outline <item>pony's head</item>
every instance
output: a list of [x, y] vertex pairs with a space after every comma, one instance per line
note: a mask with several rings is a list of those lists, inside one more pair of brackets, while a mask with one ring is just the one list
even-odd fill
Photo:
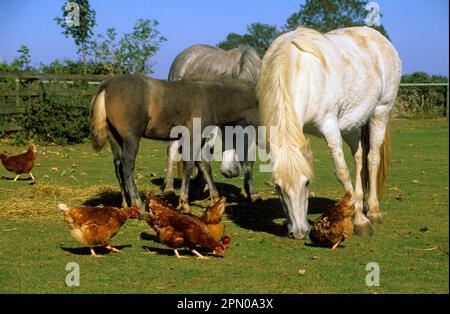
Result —
[[275, 160], [275, 166], [272, 173], [277, 192], [281, 199], [282, 205], [287, 217], [286, 221], [289, 235], [295, 239], [304, 239], [308, 233], [309, 227], [307, 217], [309, 190], [309, 186], [313, 176], [312, 167], [312, 154], [308, 144], [299, 151], [292, 150], [290, 151], [281, 149]]
[[220, 166], [220, 170], [221, 174], [227, 178], [239, 177], [241, 169], [240, 163], [236, 155], [236, 150], [234, 149], [228, 149], [230, 150], [226, 150], [223, 152], [222, 161]]

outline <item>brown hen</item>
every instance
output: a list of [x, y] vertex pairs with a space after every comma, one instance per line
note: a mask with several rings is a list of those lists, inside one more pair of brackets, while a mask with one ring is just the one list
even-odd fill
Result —
[[13, 156], [5, 154], [0, 154], [0, 159], [2, 163], [7, 170], [16, 174], [16, 176], [13, 181], [17, 181], [22, 173], [29, 173], [29, 174], [33, 181], [36, 181], [31, 171], [34, 165], [36, 157], [37, 150], [35, 144], [29, 142], [28, 146], [28, 150], [24, 153], [17, 155], [13, 155]]
[[354, 204], [350, 194], [346, 194], [342, 199], [331, 208], [327, 209], [314, 223], [309, 233], [310, 240], [317, 245], [321, 246], [330, 247], [331, 249], [335, 249], [343, 241], [353, 233], [353, 229], [352, 218], [354, 210]]
[[209, 230], [216, 241], [221, 242], [225, 235], [225, 226], [222, 222], [222, 218], [225, 210], [225, 204], [226, 198], [222, 196], [212, 207], [208, 208], [205, 212], [200, 218], [206, 225]]
[[174, 249], [175, 254], [177, 258], [184, 258], [179, 253], [177, 249], [186, 247], [199, 258], [204, 259], [208, 259], [196, 250], [197, 245], [201, 246], [212, 251], [214, 255], [223, 255], [225, 252], [230, 242], [230, 237], [223, 237], [222, 245], [213, 235], [205, 223], [197, 216], [190, 214], [181, 213], [160, 200], [151, 190], [147, 198], [145, 207], [147, 212], [144, 213], [144, 217], [147, 222], [156, 232], [160, 242]]
[[72, 237], [81, 244], [90, 247], [91, 255], [97, 257], [97, 256], [92, 246], [101, 245], [114, 252], [121, 253], [121, 251], [109, 245], [110, 240], [119, 230], [122, 225], [131, 217], [137, 217], [137, 210], [134, 208], [127, 208], [105, 207], [101, 208], [97, 207], [70, 207], [64, 204], [59, 204], [58, 206], [64, 213], [64, 218], [68, 223]]

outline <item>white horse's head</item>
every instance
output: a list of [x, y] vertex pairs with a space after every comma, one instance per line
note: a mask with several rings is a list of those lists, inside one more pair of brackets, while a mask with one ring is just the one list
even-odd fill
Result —
[[287, 217], [286, 222], [288, 229], [288, 234], [295, 239], [304, 239], [308, 233], [309, 227], [307, 217], [309, 190], [309, 180], [305, 175], [297, 174], [297, 179], [295, 184], [287, 187], [283, 185], [283, 181], [275, 179], [275, 186], [282, 203], [282, 205]]
[[309, 231], [309, 226], [307, 218], [308, 209], [309, 185], [313, 175], [312, 168], [312, 161], [313, 157], [308, 143], [299, 150], [289, 150], [283, 149], [279, 150], [275, 162], [275, 167], [273, 173], [274, 182], [282, 203], [282, 205], [287, 217], [288, 234], [295, 239], [304, 239]]

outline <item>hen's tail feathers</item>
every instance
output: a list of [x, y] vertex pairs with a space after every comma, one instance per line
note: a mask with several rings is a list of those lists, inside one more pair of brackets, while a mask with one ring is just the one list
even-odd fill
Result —
[[157, 211], [161, 210], [170, 209], [168, 208], [173, 209], [170, 205], [158, 198], [153, 190], [150, 190], [147, 196], [145, 203], [145, 211], [150, 213], [153, 215], [155, 210]]
[[150, 212], [144, 212], [143, 217], [146, 222], [151, 226], [154, 224], [154, 215]]
[[346, 218], [352, 217], [352, 216], [354, 212], [354, 203], [350, 194], [346, 193], [348, 194], [344, 195], [335, 206], [337, 208], [340, 210], [342, 215]]
[[58, 208], [63, 211], [67, 211], [71, 208], [66, 205], [67, 204], [62, 204], [62, 203], [58, 205]]
[[214, 205], [206, 210], [204, 214], [201, 218], [206, 224], [211, 224], [220, 223], [225, 210], [225, 203], [226, 199], [225, 197], [221, 197]]

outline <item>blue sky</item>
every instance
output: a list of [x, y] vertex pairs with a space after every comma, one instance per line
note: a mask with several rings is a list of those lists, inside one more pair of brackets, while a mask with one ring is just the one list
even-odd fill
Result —
[[[157, 78], [166, 78], [171, 63], [175, 56], [185, 48], [194, 44], [215, 44], [224, 39], [229, 32], [245, 33], [247, 24], [258, 22], [282, 26], [291, 13], [296, 12], [304, 1], [272, 0], [128, 0], [91, 0], [91, 5], [95, 9], [97, 25], [94, 29], [94, 33], [105, 33], [106, 28], [115, 27], [119, 34], [130, 32], [135, 21], [140, 18], [156, 19], [160, 22], [159, 30], [168, 40], [153, 59], [155, 63], [153, 76]], [[424, 71], [433, 74], [448, 75], [449, 35], [449, 0], [378, 0], [383, 16], [381, 21], [387, 30], [402, 59], [404, 72]], [[54, 17], [59, 16], [64, 0], [0, 0], [0, 58], [10, 61], [17, 55], [16, 51], [23, 43], [31, 49], [32, 64], [48, 63], [55, 59], [78, 58], [75, 47], [71, 40], [61, 35], [61, 29], [54, 21]]]

